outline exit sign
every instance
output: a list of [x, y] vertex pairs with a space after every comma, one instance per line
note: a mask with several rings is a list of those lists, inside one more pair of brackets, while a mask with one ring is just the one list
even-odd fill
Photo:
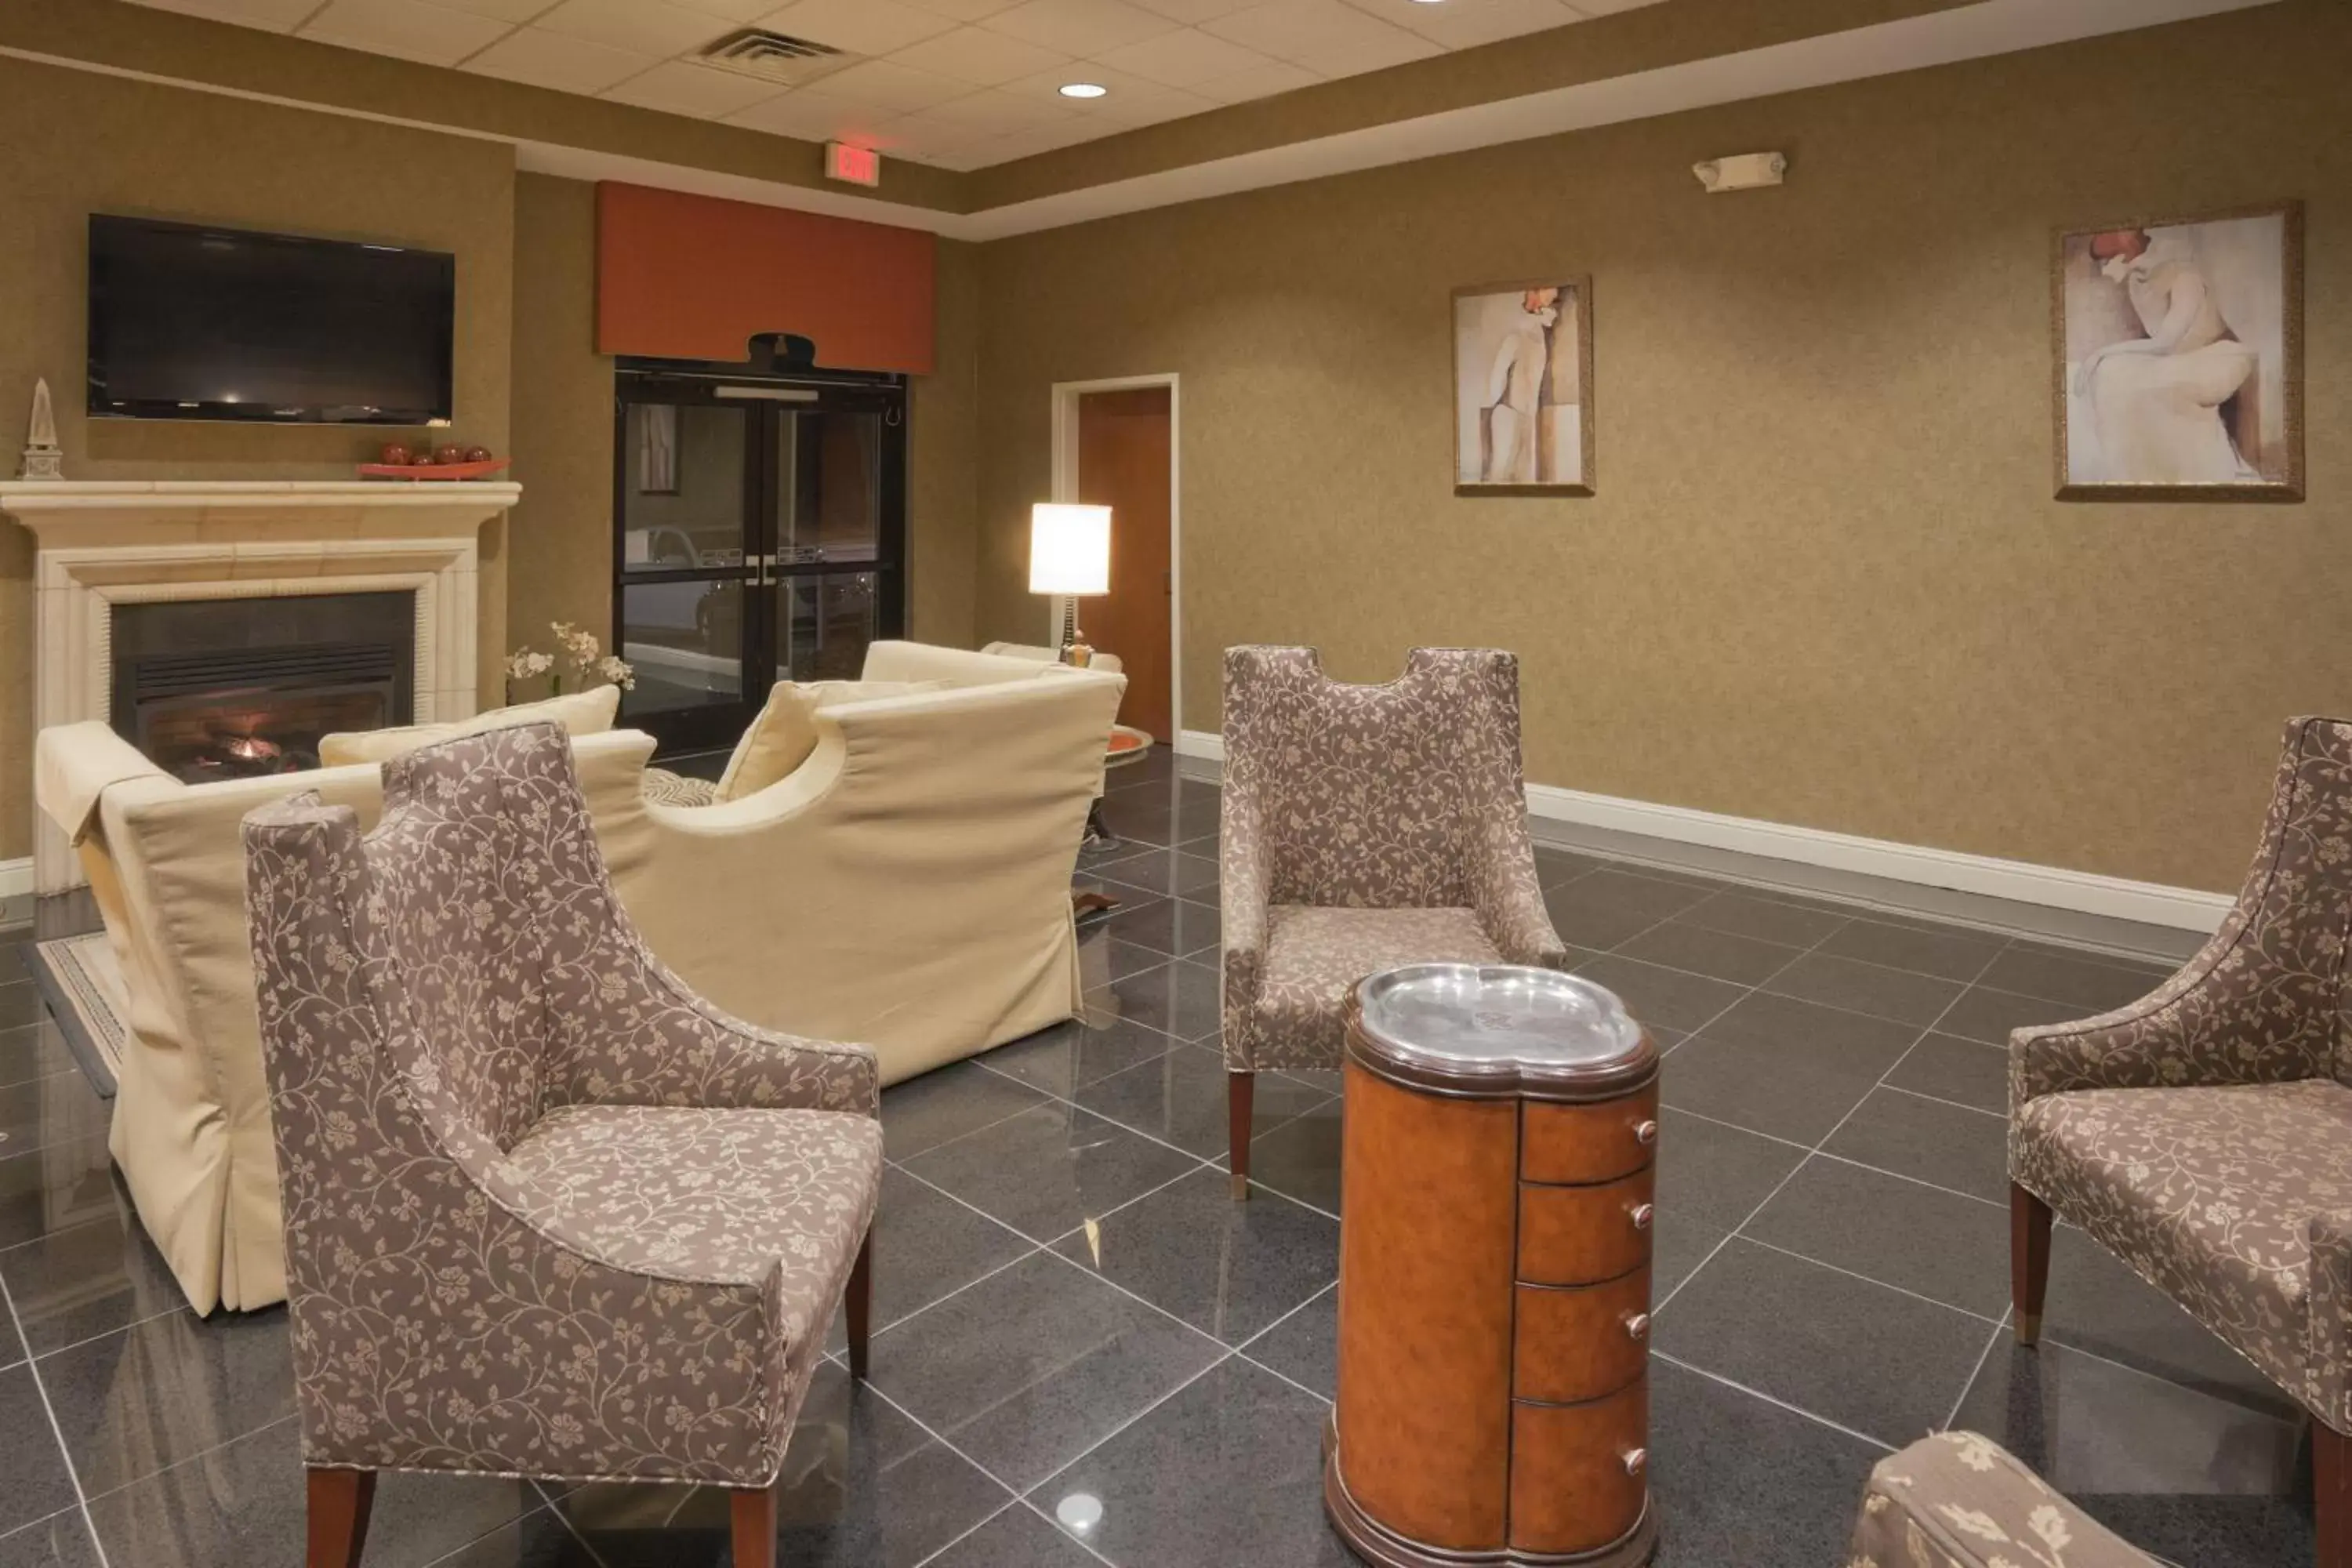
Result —
[[825, 173], [832, 179], [869, 187], [878, 186], [881, 171], [881, 156], [876, 150], [829, 141], [825, 147], [826, 157]]

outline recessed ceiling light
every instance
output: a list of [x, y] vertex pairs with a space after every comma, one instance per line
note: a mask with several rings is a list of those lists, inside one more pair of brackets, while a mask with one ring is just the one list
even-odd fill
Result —
[[1090, 82], [1073, 82], [1065, 84], [1058, 89], [1060, 95], [1075, 99], [1095, 99], [1106, 96], [1108, 89], [1101, 85]]

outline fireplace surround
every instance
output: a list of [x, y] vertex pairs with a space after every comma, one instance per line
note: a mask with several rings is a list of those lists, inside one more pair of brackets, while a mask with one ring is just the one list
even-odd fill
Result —
[[[478, 710], [478, 530], [514, 505], [520, 487], [499, 482], [134, 480], [0, 483], [0, 512], [26, 526], [36, 537], [35, 726], [97, 720], [117, 725], [114, 646], [118, 616], [129, 605], [350, 595], [394, 595], [406, 599], [411, 616], [408, 665], [411, 722], [465, 718]], [[81, 879], [66, 839], [35, 812], [35, 887], [43, 894], [67, 890]]]

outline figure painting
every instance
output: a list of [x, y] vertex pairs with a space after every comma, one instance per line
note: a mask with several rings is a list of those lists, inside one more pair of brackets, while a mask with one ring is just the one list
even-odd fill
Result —
[[1455, 493], [1549, 493], [1589, 496], [1593, 493], [1592, 346], [1590, 279], [1569, 279], [1534, 283], [1486, 285], [1455, 290], [1453, 300], [1456, 426]]
[[2304, 483], [2301, 354], [2302, 215], [2298, 205], [2179, 221], [2126, 223], [2063, 231], [2058, 236], [2053, 300], [2059, 496], [2068, 499], [2302, 499]]

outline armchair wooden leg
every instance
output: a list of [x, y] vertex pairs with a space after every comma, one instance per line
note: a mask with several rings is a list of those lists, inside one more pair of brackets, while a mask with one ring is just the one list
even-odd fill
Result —
[[867, 1372], [872, 1290], [871, 1272], [873, 1231], [870, 1224], [852, 1268], [845, 1297], [846, 1331], [849, 1369], [854, 1378], [864, 1380]]
[[2016, 1342], [2030, 1346], [2038, 1342], [2047, 1284], [2053, 1215], [2050, 1206], [2025, 1187], [2011, 1183], [2011, 1252], [2012, 1299]]
[[730, 1514], [733, 1568], [776, 1568], [777, 1508], [773, 1488], [734, 1489], [730, 1494]]
[[376, 1478], [374, 1471], [346, 1468], [310, 1468], [307, 1469], [307, 1531], [306, 1568], [356, 1568], [362, 1554], [370, 1515]]
[[2317, 1568], [2352, 1568], [2352, 1436], [2332, 1430], [2324, 1422], [2312, 1421], [2315, 1536], [2316, 1545], [2315, 1559]]
[[1234, 1200], [1242, 1201], [1247, 1199], [1255, 1074], [1248, 1072], [1228, 1072], [1229, 1126], [1229, 1163]]

